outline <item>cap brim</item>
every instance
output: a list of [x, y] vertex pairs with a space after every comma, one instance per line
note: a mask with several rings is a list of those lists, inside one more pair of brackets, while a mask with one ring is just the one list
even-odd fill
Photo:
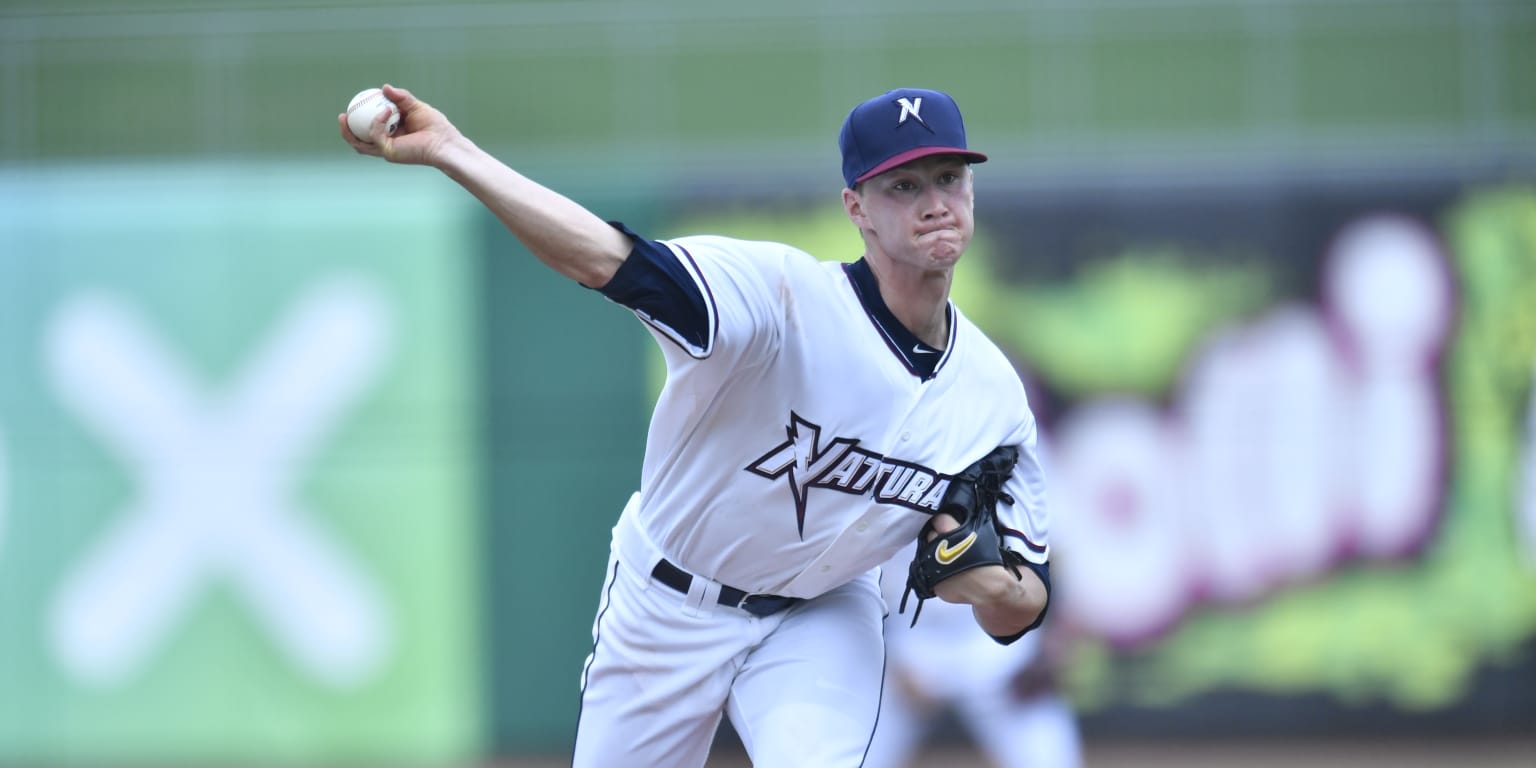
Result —
[[964, 158], [968, 163], [979, 163], [987, 161], [987, 155], [981, 153], [959, 148], [926, 146], [916, 148], [897, 154], [874, 167], [856, 179], [854, 183], [859, 183], [911, 161], [932, 155], [947, 154], [958, 155]]

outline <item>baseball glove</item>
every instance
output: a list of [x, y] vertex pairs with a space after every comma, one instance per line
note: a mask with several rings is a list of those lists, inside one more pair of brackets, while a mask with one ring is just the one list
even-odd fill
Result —
[[1013, 446], [1001, 446], [952, 477], [936, 512], [948, 514], [961, 524], [956, 530], [928, 539], [934, 528], [931, 521], [924, 526], [917, 539], [916, 553], [909, 567], [908, 581], [898, 610], [904, 614], [909, 596], [915, 593], [918, 599], [912, 621], [915, 626], [924, 601], [936, 596], [935, 586], [956, 574], [981, 566], [1002, 564], [1022, 579], [1018, 566], [1023, 560], [1018, 554], [1003, 548], [994, 513], [999, 502], [1012, 504], [1015, 500], [1001, 489], [1017, 461], [1018, 449]]

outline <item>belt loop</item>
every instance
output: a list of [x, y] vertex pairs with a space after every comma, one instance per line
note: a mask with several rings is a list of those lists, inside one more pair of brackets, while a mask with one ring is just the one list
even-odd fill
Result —
[[719, 593], [720, 585], [710, 580], [694, 575], [691, 581], [689, 590], [684, 600], [683, 613], [688, 616], [697, 618], [712, 615]]

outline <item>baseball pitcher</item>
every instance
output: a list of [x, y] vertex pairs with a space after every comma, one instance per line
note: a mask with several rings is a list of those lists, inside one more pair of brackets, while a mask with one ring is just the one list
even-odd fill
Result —
[[438, 168], [481, 201], [541, 262], [633, 312], [663, 349], [669, 373], [650, 424], [640, 486], [619, 515], [585, 666], [574, 766], [703, 766], [721, 717], [728, 716], [757, 767], [862, 766], [880, 710], [884, 650], [878, 566], [898, 551], [911, 550], [905, 598], [914, 621], [927, 598], [969, 605], [981, 630], [1006, 645], [1040, 624], [1049, 595], [1047, 527], [1035, 423], [1016, 373], [1004, 355], [948, 300], [952, 275], [973, 234], [973, 166], [988, 158], [968, 148], [960, 111], [948, 94], [922, 89], [893, 90], [855, 106], [842, 125], [843, 207], [864, 241], [864, 254], [851, 262], [824, 262], [784, 244], [701, 235], [662, 242], [607, 221], [496, 160], [461, 134], [441, 113], [403, 89], [385, 85], [382, 92], [399, 108], [399, 127], [391, 134], [381, 111], [363, 140], [338, 116], [342, 136], [358, 153]]

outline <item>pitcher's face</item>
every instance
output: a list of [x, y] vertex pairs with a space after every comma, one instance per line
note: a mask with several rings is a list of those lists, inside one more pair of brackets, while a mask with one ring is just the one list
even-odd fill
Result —
[[971, 241], [974, 230], [974, 195], [972, 171], [964, 159], [954, 155], [933, 155], [902, 165], [863, 182], [859, 191], [845, 190], [844, 201], [851, 220], [868, 234], [869, 247], [879, 249], [891, 262], [925, 271], [951, 269]]

